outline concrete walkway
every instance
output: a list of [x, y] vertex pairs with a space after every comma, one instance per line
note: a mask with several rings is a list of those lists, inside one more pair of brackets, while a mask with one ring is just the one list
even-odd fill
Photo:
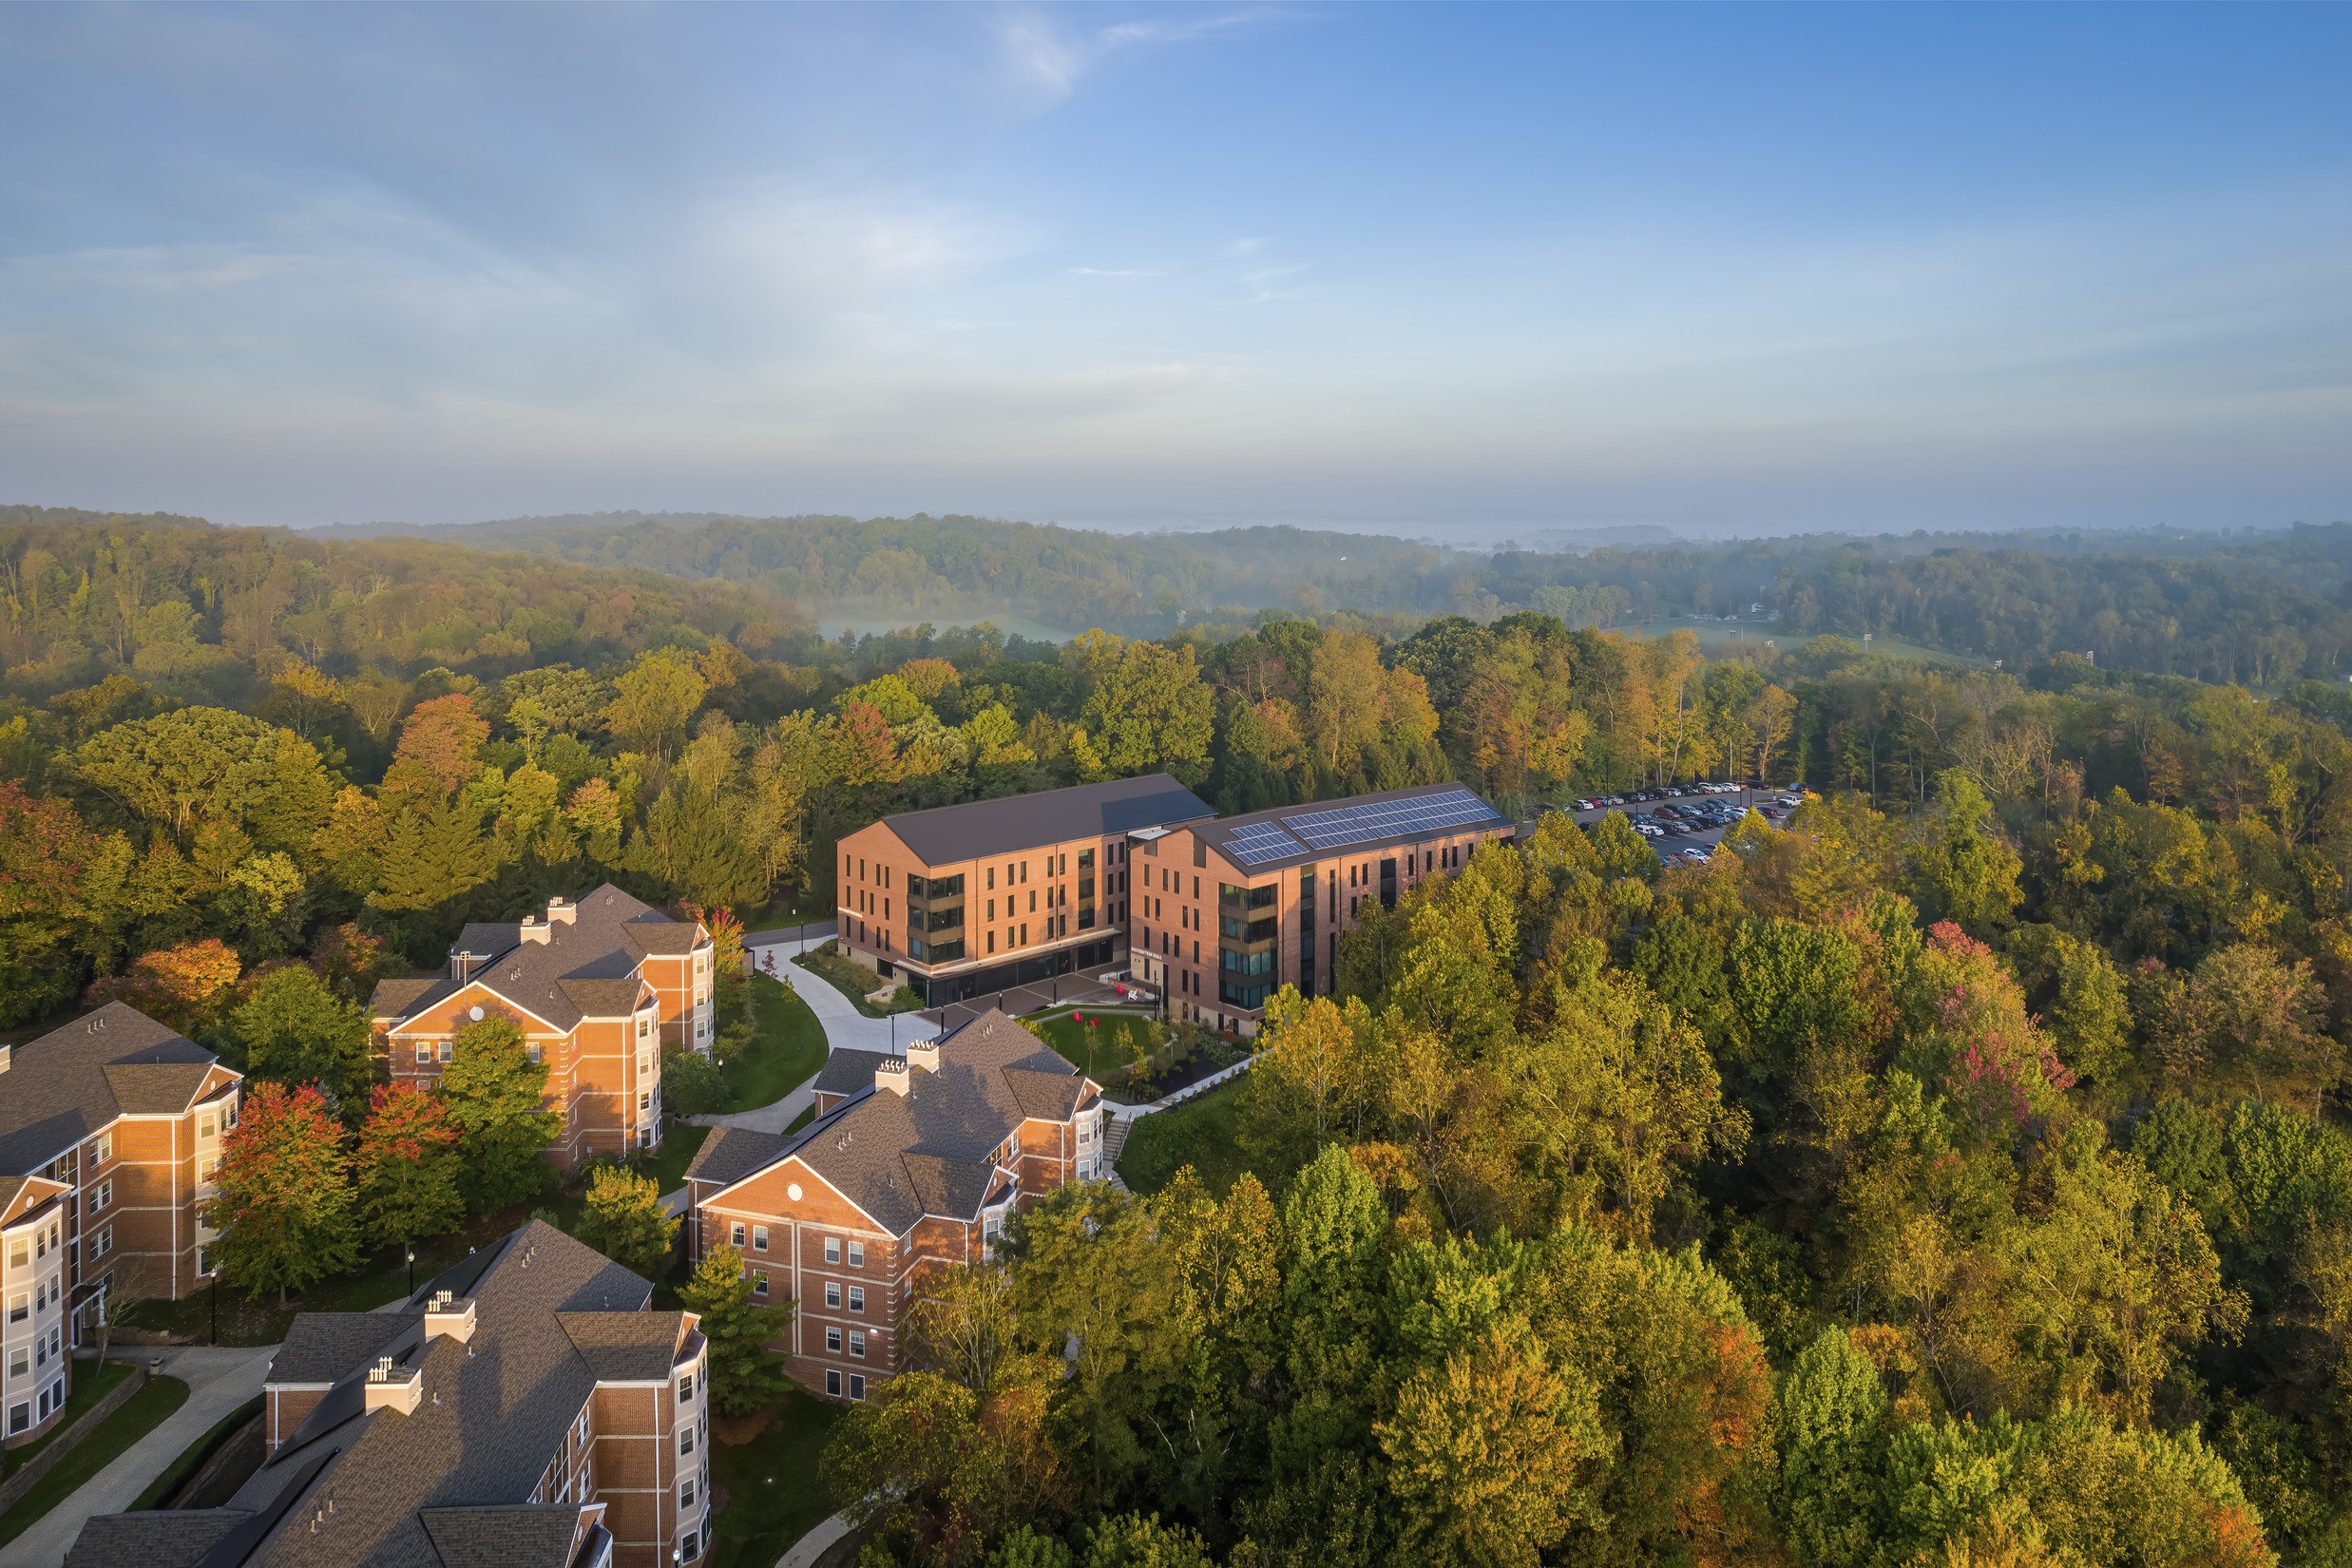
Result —
[[792, 1546], [778, 1561], [776, 1568], [811, 1568], [823, 1554], [849, 1533], [850, 1526], [846, 1514], [837, 1513], [821, 1521]]
[[[276, 1346], [258, 1348], [188, 1347], [163, 1351], [163, 1374], [189, 1384], [190, 1395], [178, 1410], [5, 1547], [0, 1545], [0, 1568], [57, 1568], [90, 1516], [122, 1512], [190, 1445], [239, 1406], [258, 1396]], [[123, 1348], [153, 1355], [142, 1348]]]

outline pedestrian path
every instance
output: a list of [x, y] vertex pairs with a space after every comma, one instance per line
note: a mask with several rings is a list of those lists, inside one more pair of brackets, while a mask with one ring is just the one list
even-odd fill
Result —
[[258, 1396], [277, 1346], [258, 1348], [188, 1347], [163, 1352], [163, 1374], [187, 1383], [191, 1393], [179, 1409], [6, 1546], [0, 1546], [0, 1568], [57, 1568], [90, 1516], [124, 1512], [179, 1455], [241, 1405]]

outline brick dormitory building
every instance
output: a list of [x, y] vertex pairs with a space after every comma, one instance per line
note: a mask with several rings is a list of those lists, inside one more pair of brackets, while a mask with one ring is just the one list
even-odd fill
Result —
[[660, 1055], [664, 1046], [709, 1052], [712, 1039], [713, 943], [703, 925], [674, 920], [608, 884], [574, 902], [551, 899], [544, 918], [465, 926], [443, 975], [379, 982], [371, 1007], [377, 1049], [392, 1080], [430, 1085], [452, 1057], [454, 1036], [472, 1022], [504, 1016], [522, 1027], [529, 1053], [548, 1067], [547, 1103], [564, 1114], [564, 1130], [549, 1157], [568, 1172], [596, 1156], [615, 1157], [659, 1146], [661, 1126]]
[[92, 1334], [97, 1308], [109, 1294], [178, 1300], [196, 1291], [210, 1276], [212, 1233], [201, 1222], [224, 1137], [237, 1121], [241, 1078], [201, 1046], [129, 1006], [117, 1002], [21, 1045], [0, 1044], [0, 1439], [11, 1447], [40, 1437], [55, 1424], [70, 1387], [70, 1352]]
[[707, 1348], [693, 1312], [652, 1310], [649, 1282], [536, 1219], [429, 1284], [396, 1311], [297, 1314], [263, 1383], [264, 1463], [222, 1507], [93, 1516], [65, 1559], [67, 1568], [656, 1568], [705, 1558], [710, 1545]]

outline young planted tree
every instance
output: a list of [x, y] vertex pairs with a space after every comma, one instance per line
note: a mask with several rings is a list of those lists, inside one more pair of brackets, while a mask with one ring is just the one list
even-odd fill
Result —
[[463, 1161], [459, 1152], [460, 1131], [446, 1100], [411, 1083], [377, 1085], [373, 1094], [370, 1114], [359, 1134], [354, 1164], [361, 1215], [371, 1240], [386, 1245], [402, 1245], [454, 1230], [464, 1216]]
[[532, 1198], [554, 1183], [555, 1174], [543, 1153], [562, 1130], [561, 1113], [543, 1108], [547, 1073], [545, 1063], [530, 1061], [521, 1028], [508, 1019], [493, 1017], [469, 1024], [453, 1038], [453, 1059], [443, 1072], [438, 1090], [460, 1135], [465, 1168], [463, 1185], [469, 1207], [477, 1214], [488, 1214]]
[[679, 1293], [686, 1309], [700, 1315], [699, 1327], [710, 1348], [710, 1390], [712, 1402], [722, 1414], [747, 1414], [781, 1395], [786, 1384], [780, 1356], [767, 1348], [792, 1319], [792, 1305], [755, 1306], [740, 1252], [722, 1245], [710, 1252]]
[[256, 1297], [275, 1288], [282, 1308], [288, 1291], [354, 1267], [358, 1257], [349, 1161], [342, 1147], [342, 1129], [316, 1087], [291, 1089], [262, 1080], [249, 1086], [238, 1127], [229, 1134], [217, 1177], [218, 1195], [205, 1208], [205, 1223], [221, 1233], [213, 1250], [220, 1277]]
[[593, 1172], [576, 1234], [580, 1240], [648, 1279], [658, 1279], [667, 1272], [673, 1243], [681, 1222], [664, 1213], [657, 1181], [617, 1165], [599, 1165]]

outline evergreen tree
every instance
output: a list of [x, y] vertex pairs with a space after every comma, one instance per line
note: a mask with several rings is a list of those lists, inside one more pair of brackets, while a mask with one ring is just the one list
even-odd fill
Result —
[[310, 967], [293, 964], [267, 973], [229, 1019], [233, 1033], [244, 1048], [246, 1070], [254, 1077], [290, 1084], [315, 1082], [346, 1107], [353, 1108], [374, 1072], [368, 1017], [357, 1004], [336, 997]]
[[349, 1162], [342, 1146], [343, 1132], [317, 1090], [257, 1081], [245, 1093], [239, 1125], [225, 1138], [215, 1196], [205, 1209], [205, 1223], [220, 1233], [213, 1248], [215, 1265], [222, 1279], [258, 1298], [274, 1288], [282, 1308], [289, 1291], [354, 1267], [358, 1258]]
[[443, 1071], [437, 1090], [460, 1134], [465, 1168], [464, 1186], [471, 1211], [487, 1215], [529, 1199], [554, 1184], [557, 1174], [543, 1155], [563, 1129], [561, 1112], [543, 1108], [548, 1072], [545, 1064], [529, 1061], [522, 1029], [508, 1019], [493, 1016], [468, 1025], [454, 1037], [452, 1061]]
[[724, 1244], [708, 1253], [679, 1295], [687, 1310], [700, 1315], [699, 1329], [709, 1345], [711, 1403], [724, 1414], [748, 1414], [780, 1396], [786, 1386], [781, 1356], [769, 1348], [793, 1317], [792, 1303], [755, 1307], [741, 1254]]
[[646, 832], [656, 873], [678, 894], [700, 905], [728, 904], [755, 896], [763, 879], [757, 854], [731, 832], [717, 799], [697, 780], [680, 773], [647, 812]]

